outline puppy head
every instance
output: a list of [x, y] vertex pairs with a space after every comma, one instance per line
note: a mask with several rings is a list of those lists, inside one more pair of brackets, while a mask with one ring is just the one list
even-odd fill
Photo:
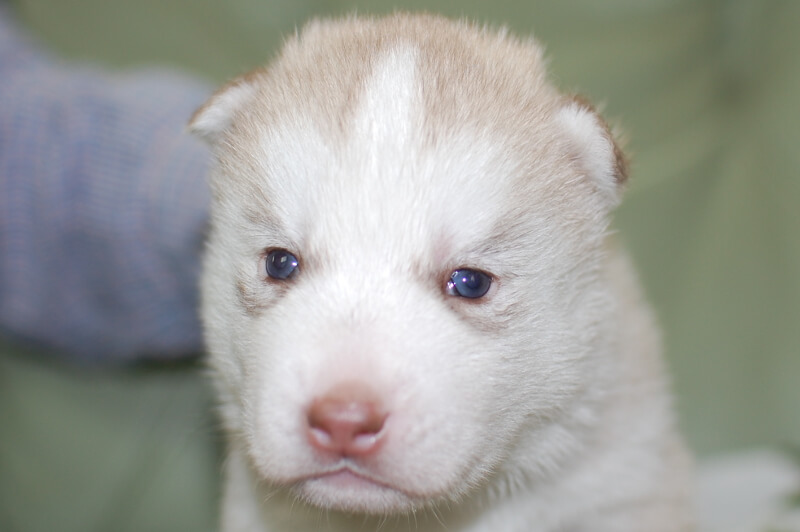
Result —
[[586, 103], [559, 94], [548, 84], [537, 45], [470, 25], [432, 17], [397, 15], [386, 18], [314, 22], [288, 43], [274, 63], [223, 86], [194, 116], [189, 128], [211, 143], [218, 162], [212, 176], [212, 223], [202, 279], [202, 315], [227, 427], [263, 481], [285, 488], [321, 507], [371, 513], [404, 511], [444, 499], [457, 499], [502, 472], [523, 441], [535, 441], [525, 475], [543, 474], [566, 450], [579, 445], [580, 424], [590, 423], [588, 396], [599, 380], [593, 365], [605, 342], [604, 317], [608, 312], [600, 267], [608, 214], [617, 200], [624, 175], [622, 160], [606, 126]]

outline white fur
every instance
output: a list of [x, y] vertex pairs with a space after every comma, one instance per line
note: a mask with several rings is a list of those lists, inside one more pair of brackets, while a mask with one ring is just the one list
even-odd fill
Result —
[[[608, 195], [618, 193], [612, 148], [597, 118], [563, 100], [536, 71], [515, 75], [515, 69], [541, 68], [537, 48], [442, 18], [397, 16], [316, 24], [290, 43], [273, 68], [242, 79], [216, 95], [194, 118], [191, 129], [212, 142], [219, 160], [211, 180], [215, 198], [203, 279], [203, 318], [224, 420], [231, 439], [221, 528], [226, 532], [279, 532], [377, 530], [669, 532], [690, 530], [685, 494], [686, 461], [675, 433], [653, 326], [622, 253], [607, 242]], [[375, 455], [337, 460], [321, 455], [306, 438], [306, 413], [312, 401], [340, 385], [360, 383], [375, 391], [388, 412], [383, 444]], [[493, 286], [483, 299], [469, 302], [444, 293], [448, 273], [462, 266], [492, 273]], [[300, 273], [286, 282], [267, 280], [260, 261], [265, 249], [286, 248], [300, 256]], [[323, 474], [343, 467], [367, 480], [340, 485]], [[494, 83], [506, 82], [482, 104], [465, 96]], [[430, 96], [460, 85], [458, 101]], [[518, 111], [514, 100], [522, 92], [535, 101]], [[509, 55], [507, 71], [490, 54]]]

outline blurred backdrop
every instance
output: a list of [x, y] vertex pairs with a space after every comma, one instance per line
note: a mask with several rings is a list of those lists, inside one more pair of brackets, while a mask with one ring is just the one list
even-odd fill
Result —
[[[492, 0], [337, 1], [333, 0], [23, 0], [16, 2], [23, 21], [52, 49], [67, 57], [123, 69], [156, 64], [178, 69], [217, 83], [270, 59], [284, 38], [311, 17], [351, 13], [380, 13], [398, 9], [426, 10], [508, 26], [517, 34], [533, 34], [546, 45], [553, 75], [562, 88], [590, 96], [625, 131], [633, 163], [630, 187], [615, 224], [631, 251], [662, 324], [682, 425], [692, 447], [700, 456], [756, 446], [800, 445], [800, 65], [800, 3], [793, 0]], [[71, 508], [48, 516], [14, 517], [14, 526], [32, 530], [129, 530], [118, 525], [102, 527], [124, 515], [141, 530], [200, 530], [213, 525], [218, 448], [213, 435], [214, 422], [206, 414], [208, 395], [193, 367], [91, 377], [23, 355], [3, 358], [0, 376], [0, 474], [16, 474], [0, 488], [0, 530], [4, 519], [35, 498], [74, 499]], [[152, 428], [146, 435], [124, 420], [183, 414], [188, 425]], [[89, 509], [74, 508], [89, 499], [126, 508], [88, 522]], [[58, 449], [50, 464], [30, 464], [24, 460], [49, 442]], [[62, 468], [85, 479], [86, 487], [58, 484]], [[93, 435], [93, 451], [63, 435], [72, 431]], [[33, 435], [14, 444], [2, 431], [17, 426]], [[98, 444], [122, 436], [128, 446]], [[110, 465], [82, 470], [86, 460]], [[124, 492], [107, 479], [123, 479]], [[57, 519], [60, 527], [46, 528]]]

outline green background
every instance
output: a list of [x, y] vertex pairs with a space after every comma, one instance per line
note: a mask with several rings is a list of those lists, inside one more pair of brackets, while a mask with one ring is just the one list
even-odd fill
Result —
[[[95, 61], [118, 69], [160, 63], [220, 82], [270, 59], [284, 37], [310, 17], [327, 14], [388, 12], [396, 8], [433, 11], [506, 25], [519, 34], [534, 34], [547, 48], [556, 82], [566, 90], [580, 92], [603, 105], [605, 114], [623, 127], [633, 161], [631, 184], [615, 223], [631, 250], [664, 329], [666, 349], [674, 377], [682, 426], [693, 449], [700, 455], [763, 445], [800, 445], [800, 59], [800, 3], [795, 0], [717, 0], [403, 1], [147, 0], [26, 0], [17, 2], [23, 20], [50, 46], [67, 57]], [[0, 530], [210, 530], [214, 523], [218, 450], [208, 393], [195, 366], [88, 372], [58, 365], [45, 358], [4, 345], [0, 365]]]

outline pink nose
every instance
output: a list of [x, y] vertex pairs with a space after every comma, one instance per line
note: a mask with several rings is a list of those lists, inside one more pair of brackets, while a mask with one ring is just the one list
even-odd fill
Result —
[[387, 416], [374, 393], [362, 385], [349, 384], [336, 387], [325, 395], [314, 400], [309, 409], [307, 417], [309, 439], [312, 445], [320, 450], [334, 453], [344, 456], [363, 456], [375, 452], [380, 445], [383, 427]]

